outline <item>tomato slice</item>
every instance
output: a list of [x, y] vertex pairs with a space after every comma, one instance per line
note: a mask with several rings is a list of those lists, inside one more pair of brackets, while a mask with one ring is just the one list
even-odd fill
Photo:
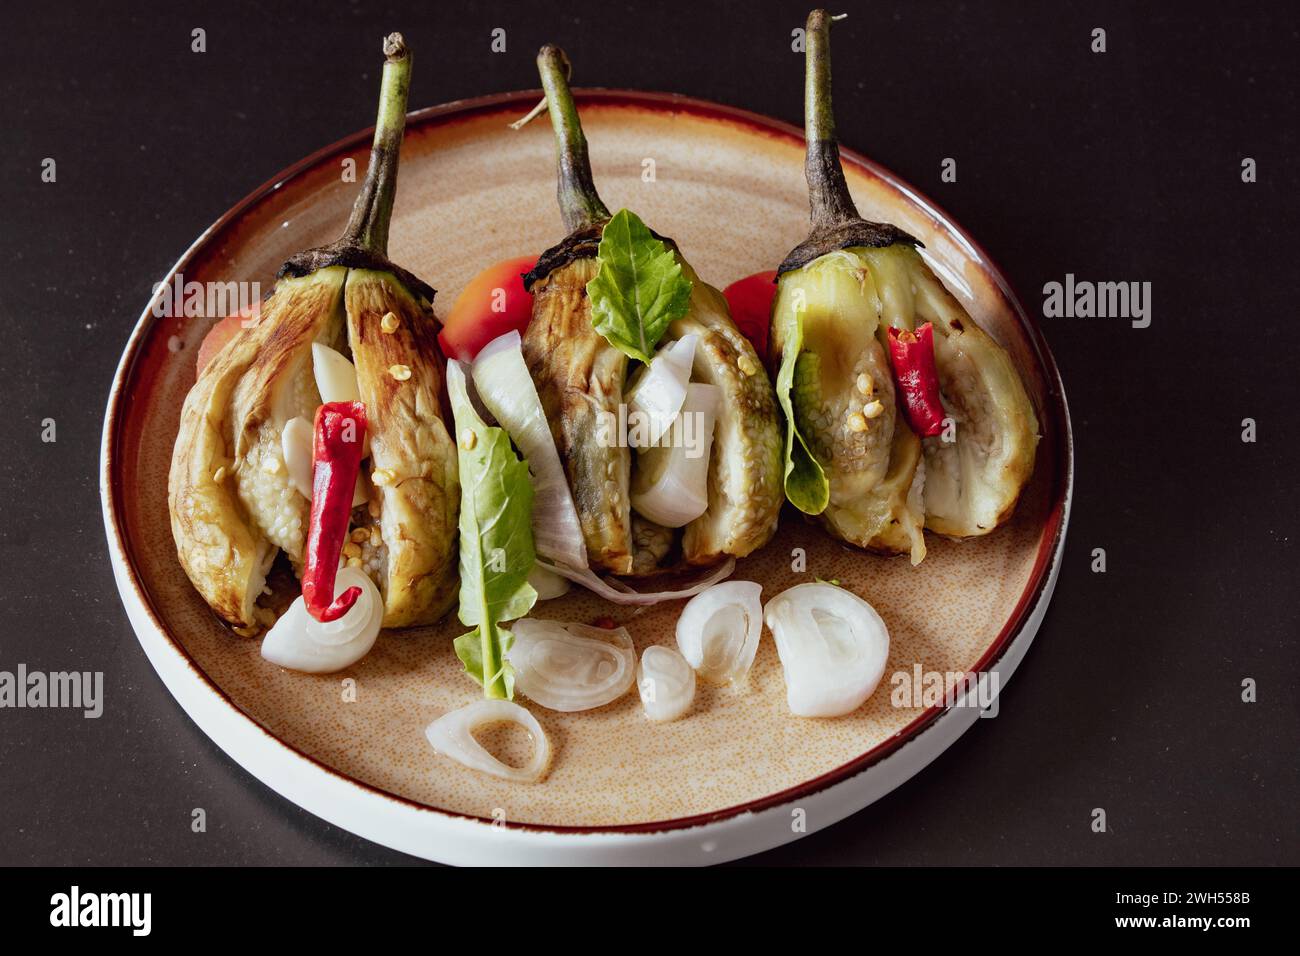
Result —
[[753, 345], [760, 359], [767, 360], [768, 339], [772, 304], [777, 290], [775, 270], [770, 270], [756, 273], [731, 283], [724, 291], [734, 321], [739, 330]]
[[200, 374], [218, 352], [245, 327], [246, 321], [249, 325], [256, 324], [262, 304], [258, 302], [220, 320], [212, 327], [201, 342], [196, 359], [196, 374]]
[[470, 362], [483, 347], [496, 338], [513, 330], [523, 333], [531, 318], [533, 296], [524, 289], [522, 275], [535, 267], [536, 256], [524, 256], [505, 260], [488, 267], [473, 278], [454, 303], [439, 335], [439, 341], [445, 356]]

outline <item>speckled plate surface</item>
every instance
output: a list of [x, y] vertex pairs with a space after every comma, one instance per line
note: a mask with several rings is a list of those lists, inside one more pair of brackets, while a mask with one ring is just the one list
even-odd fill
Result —
[[[518, 786], [473, 773], [433, 753], [422, 735], [430, 720], [478, 696], [451, 650], [460, 624], [382, 635], [370, 656], [341, 675], [311, 676], [283, 671], [260, 658], [258, 641], [238, 638], [219, 625], [187, 581], [176, 559], [167, 516], [167, 470], [183, 397], [193, 381], [195, 352], [212, 319], [156, 319], [146, 310], [123, 356], [105, 423], [103, 474], [105, 519], [119, 587], [142, 644], [174, 695], [215, 740], [257, 776], [308, 809], [372, 839], [424, 856], [460, 862], [690, 862], [736, 856], [792, 839], [790, 807], [818, 807], [808, 831], [829, 824], [910, 776], [974, 720], [949, 709], [893, 706], [888, 677], [898, 671], [961, 672], [1001, 667], [1004, 682], [1036, 629], [1054, 581], [1067, 519], [1071, 470], [1068, 412], [1047, 346], [987, 257], [942, 212], [890, 174], [846, 150], [849, 184], [865, 217], [895, 222], [925, 242], [927, 260], [982, 325], [1010, 350], [1035, 403], [1043, 431], [1035, 473], [1010, 524], [982, 539], [959, 543], [928, 537], [929, 555], [920, 568], [842, 548], [787, 508], [775, 541], [739, 565], [735, 576], [761, 582], [765, 598], [812, 577], [836, 578], [876, 606], [892, 632], [890, 657], [882, 687], [854, 715], [834, 720], [802, 720], [787, 713], [779, 659], [766, 631], [745, 694], [702, 688], [688, 717], [669, 725], [647, 724], [634, 692], [598, 711], [565, 715], [532, 706], [556, 749], [552, 772], [540, 785]], [[807, 233], [801, 134], [773, 120], [676, 96], [594, 91], [578, 94], [598, 185], [610, 208], [632, 207], [656, 230], [674, 238], [703, 279], [719, 287], [753, 271], [772, 267]], [[440, 290], [434, 307], [441, 316], [477, 270], [506, 257], [539, 252], [563, 235], [554, 199], [553, 144], [545, 122], [514, 133], [505, 124], [532, 104], [535, 94], [517, 94], [435, 108], [412, 115], [403, 155], [390, 255]], [[175, 267], [187, 281], [260, 281], [267, 291], [284, 257], [338, 235], [357, 187], [340, 179], [341, 162], [350, 156], [364, 170], [369, 134], [359, 134], [292, 167], [242, 202], [200, 238]], [[634, 612], [577, 592], [539, 607], [537, 615], [579, 621], [607, 614], [630, 629], [638, 647], [671, 642], [679, 603]], [[807, 570], [790, 570], [795, 548], [806, 549]], [[655, 160], [654, 181], [641, 177], [646, 158]]]

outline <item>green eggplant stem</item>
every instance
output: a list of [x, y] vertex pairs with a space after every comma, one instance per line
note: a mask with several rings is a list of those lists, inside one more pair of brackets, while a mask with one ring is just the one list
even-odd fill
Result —
[[386, 256], [391, 218], [396, 191], [399, 152], [403, 137], [412, 66], [412, 56], [400, 33], [388, 34], [383, 43], [385, 61], [382, 74], [379, 108], [367, 174], [354, 206], [343, 237], [344, 241], [354, 244], [378, 256]]
[[859, 218], [844, 177], [835, 130], [831, 93], [832, 87], [829, 31], [833, 17], [822, 9], [815, 9], [808, 15], [805, 32], [806, 58], [805, 100], [806, 152], [805, 172], [809, 188], [811, 218], [814, 228], [828, 228]]
[[610, 213], [598, 195], [592, 177], [587, 144], [569, 85], [570, 64], [563, 50], [549, 43], [538, 52], [537, 63], [556, 139], [558, 164], [557, 198], [566, 229], [571, 233], [610, 218]]

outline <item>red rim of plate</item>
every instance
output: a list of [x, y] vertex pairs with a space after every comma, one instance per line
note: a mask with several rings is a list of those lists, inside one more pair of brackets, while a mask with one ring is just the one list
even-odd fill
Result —
[[[1057, 549], [1065, 530], [1065, 517], [1072, 481], [1072, 445], [1068, 412], [1058, 368], [1038, 325], [1025, 310], [1000, 269], [985, 252], [940, 206], [890, 171], [852, 149], [841, 148], [843, 161], [895, 188], [966, 245], [991, 278], [1027, 333], [1047, 389], [1042, 441], [1051, 442], [1054, 469], [1045, 526], [1028, 583], [1006, 623], [972, 670], [979, 674], [998, 662], [1043, 596]], [[131, 585], [160, 633], [164, 634], [202, 681], [240, 716], [288, 750], [334, 776], [380, 796], [417, 809], [492, 825], [492, 819], [442, 809], [404, 797], [339, 771], [281, 739], [243, 712], [221, 687], [214, 683], [164, 624], [140, 578], [132, 547], [123, 532], [120, 477], [122, 409], [127, 383], [134, 378], [139, 351], [156, 321], [147, 306], [130, 338], [111, 391], [106, 428], [109, 437], [104, 471], [110, 492], [105, 503], [117, 545], [125, 557]], [[741, 804], [701, 814], [645, 823], [599, 826], [566, 826], [524, 823], [507, 823], [511, 829], [573, 834], [663, 832], [715, 823], [746, 813], [753, 813], [806, 797], [859, 774], [911, 742], [949, 708], [937, 705], [924, 711], [899, 732], [850, 761], [793, 787]], [[611, 89], [574, 90], [577, 103], [686, 113], [743, 126], [803, 145], [804, 131], [790, 124], [750, 111], [678, 94]], [[191, 263], [243, 214], [289, 182], [333, 158], [370, 143], [372, 127], [344, 138], [293, 164], [251, 192], [203, 232], [166, 275], [164, 285]], [[435, 126], [494, 112], [521, 113], [540, 98], [541, 91], [520, 91], [491, 95], [422, 109], [408, 115], [408, 128]]]

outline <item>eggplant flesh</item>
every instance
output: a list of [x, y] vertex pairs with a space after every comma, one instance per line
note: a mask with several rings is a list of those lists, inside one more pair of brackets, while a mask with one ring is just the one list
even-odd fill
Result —
[[[795, 294], [804, 296], [804, 354], [798, 360], [793, 397], [798, 425], [829, 476], [832, 499], [821, 520], [838, 536], [873, 551], [910, 551], [914, 564], [925, 554], [917, 503], [923, 508], [924, 528], [953, 538], [984, 535], [1009, 518], [1033, 467], [1039, 425], [1031, 403], [1006, 351], [988, 336], [944, 287], [911, 244], [898, 243], [878, 248], [855, 247], [830, 253], [781, 277], [773, 329], [778, 349], [783, 321], [790, 322]], [[948, 424], [940, 435], [919, 440], [893, 411], [897, 405], [884, 354], [888, 327], [910, 330], [928, 321], [934, 326], [936, 368]], [[843, 417], [862, 396], [854, 394], [856, 370], [868, 367], [885, 412], [867, 422], [867, 434], [892, 435], [888, 454], [880, 445], [843, 443]], [[876, 351], [865, 339], [867, 328], [879, 349], [879, 366], [864, 357]]]
[[233, 392], [229, 413], [238, 495], [248, 514], [275, 547], [284, 551], [296, 569], [301, 567], [311, 503], [292, 486], [284, 460], [282, 436], [285, 423], [297, 416], [312, 421], [316, 407], [322, 402], [314, 380], [311, 346], [316, 341], [338, 348], [344, 329], [343, 288], [348, 270], [333, 266], [304, 279], [288, 280], [271, 300], [277, 306], [266, 314], [267, 336]]
[[915, 324], [932, 322], [935, 332], [935, 358], [945, 412], [953, 421], [952, 433], [923, 439], [926, 472], [924, 499], [927, 529], [955, 538], [984, 535], [1006, 521], [1013, 512], [1021, 492], [1033, 472], [1039, 428], [1033, 405], [1008, 353], [975, 322], [924, 263], [914, 248], [902, 247], [893, 254], [911, 285]]
[[[921, 514], [925, 528], [954, 538], [986, 534], [1008, 518], [1033, 468], [1039, 426], [1028, 395], [1007, 353], [978, 326], [930, 270], [917, 250], [918, 240], [890, 224], [867, 221], [858, 214], [842, 169], [831, 99], [830, 29], [834, 18], [821, 8], [809, 12], [805, 28], [805, 175], [808, 182], [811, 232], [781, 263], [772, 324], [774, 355], [803, 335], [793, 370], [792, 419], [816, 464], [801, 473], [815, 482], [817, 464], [829, 482], [829, 503], [821, 511], [822, 521], [841, 538], [872, 550], [910, 551], [914, 564], [924, 556]], [[899, 414], [887, 360], [889, 329], [910, 330], [928, 321], [933, 325], [936, 369], [945, 415], [943, 432], [919, 441]], [[809, 511], [826, 499], [812, 499]], [[865, 398], [860, 414], [853, 410]]]
[[829, 252], [794, 270], [781, 275], [773, 311], [773, 349], [779, 357], [797, 322], [802, 324], [802, 348], [796, 362], [791, 398], [797, 427], [824, 470], [829, 486], [829, 501], [819, 520], [837, 537], [868, 550], [885, 554], [908, 553], [914, 565], [924, 558], [923, 515], [915, 488], [921, 445], [899, 414], [884, 334], [897, 303], [877, 288], [866, 254], [872, 250], [851, 248]]

